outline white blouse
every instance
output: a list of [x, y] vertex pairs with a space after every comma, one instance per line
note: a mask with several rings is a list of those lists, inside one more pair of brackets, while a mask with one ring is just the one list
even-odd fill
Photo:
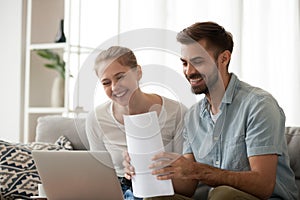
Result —
[[[120, 178], [124, 176], [123, 157], [122, 152], [128, 149], [127, 148], [125, 130], [124, 125], [118, 122], [114, 117], [112, 109], [113, 102], [111, 100], [100, 105], [88, 114], [86, 122], [86, 131], [91, 151], [98, 151], [105, 150], [109, 151], [117, 174]], [[165, 97], [162, 97], [162, 108], [158, 118], [161, 129], [162, 138], [166, 151], [170, 152], [174, 152], [182, 154], [182, 149], [183, 141], [182, 132], [184, 120], [184, 115], [187, 109], [184, 105], [176, 101], [169, 99]]]

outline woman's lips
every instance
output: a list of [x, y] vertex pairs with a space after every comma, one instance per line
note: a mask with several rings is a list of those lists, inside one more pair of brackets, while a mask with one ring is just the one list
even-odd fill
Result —
[[112, 94], [116, 97], [119, 98], [124, 96], [127, 92], [127, 90], [124, 91]]

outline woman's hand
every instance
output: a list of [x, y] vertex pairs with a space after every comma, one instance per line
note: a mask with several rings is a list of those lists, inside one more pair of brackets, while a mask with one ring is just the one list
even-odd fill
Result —
[[133, 178], [131, 177], [135, 175], [135, 171], [134, 167], [130, 164], [130, 157], [127, 151], [124, 151], [123, 153], [123, 157], [124, 159], [122, 165], [123, 163], [125, 174], [124, 172], [124, 177], [129, 180], [130, 180]]

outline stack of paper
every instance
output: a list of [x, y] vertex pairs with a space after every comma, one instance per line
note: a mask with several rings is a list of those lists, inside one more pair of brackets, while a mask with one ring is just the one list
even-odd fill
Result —
[[124, 123], [125, 127], [127, 144], [128, 148], [128, 152], [131, 159], [131, 164], [134, 166], [136, 175], [133, 177], [132, 182], [133, 192], [134, 196], [143, 198], [148, 197], [160, 196], [169, 195], [173, 195], [174, 192], [171, 180], [157, 180], [155, 176], [152, 175], [149, 166], [153, 161], [151, 160], [153, 156], [159, 152], [165, 151], [164, 150], [160, 129], [156, 111], [143, 114], [135, 115], [130, 115], [124, 116]]

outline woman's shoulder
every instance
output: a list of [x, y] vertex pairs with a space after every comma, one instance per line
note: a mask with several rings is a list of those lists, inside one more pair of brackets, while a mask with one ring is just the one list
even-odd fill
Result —
[[91, 110], [87, 113], [90, 115], [93, 114], [107, 110], [109, 110], [109, 109], [111, 105], [111, 101], [107, 101], [105, 102], [100, 104], [96, 106]]
[[185, 112], [187, 111], [187, 107], [185, 105], [178, 101], [162, 96], [161, 97], [163, 102], [162, 105], [166, 110], [179, 110]]
[[97, 112], [98, 111], [105, 110], [109, 109], [112, 103], [111, 101], [107, 101], [103, 103], [96, 106], [94, 110]]
[[91, 111], [90, 111], [89, 115], [94, 115], [99, 121], [99, 118], [107, 118], [107, 117], [110, 113], [111, 104], [112, 102], [110, 101], [109, 101], [102, 103], [97, 106]]

